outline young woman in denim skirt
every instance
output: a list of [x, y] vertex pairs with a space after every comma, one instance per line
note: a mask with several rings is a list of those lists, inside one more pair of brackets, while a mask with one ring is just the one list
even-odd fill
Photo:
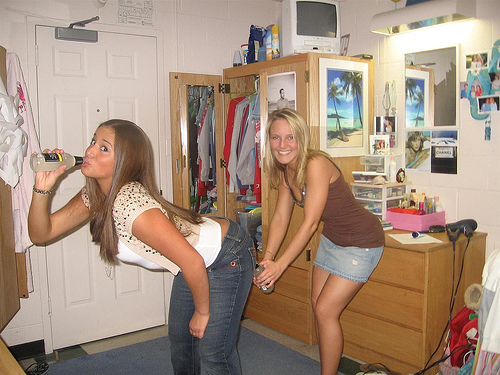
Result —
[[[61, 235], [89, 220], [93, 241], [100, 244], [100, 257], [107, 262], [123, 261], [151, 269], [165, 269], [175, 274], [169, 310], [169, 337], [171, 342], [172, 362], [176, 374], [242, 374], [236, 348], [240, 320], [251, 286], [255, 260], [255, 251], [252, 239], [238, 224], [226, 218], [203, 218], [196, 213], [171, 204], [160, 195], [154, 178], [153, 151], [149, 138], [140, 127], [129, 121], [113, 119], [99, 125], [86, 151], [81, 170], [86, 179], [86, 185], [69, 203], [54, 213], [50, 213], [49, 197], [57, 180], [64, 172], [65, 165], [54, 171], [36, 173], [29, 216], [29, 233], [34, 243], [44, 243]], [[59, 148], [51, 152], [64, 153]]]
[[[310, 133], [305, 120], [298, 112], [291, 109], [283, 109], [272, 112], [269, 117], [266, 132], [266, 145], [264, 163], [264, 170], [269, 175], [271, 186], [278, 189], [278, 197], [275, 211], [270, 223], [264, 258], [260, 263], [266, 268], [254, 282], [257, 286], [274, 284], [285, 270], [304, 249], [322, 220], [324, 225], [320, 243], [314, 263], [312, 289], [312, 303], [316, 319], [318, 341], [320, 353], [322, 375], [336, 375], [343, 350], [343, 336], [340, 320], [341, 313], [367, 280], [379, 262], [384, 248], [385, 236], [379, 219], [356, 201], [340, 170], [327, 153], [310, 149]], [[303, 207], [304, 219], [288, 246], [278, 259], [274, 260], [288, 229], [294, 205]]]

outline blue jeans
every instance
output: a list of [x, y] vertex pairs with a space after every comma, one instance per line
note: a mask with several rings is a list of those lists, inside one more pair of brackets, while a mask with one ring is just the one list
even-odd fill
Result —
[[210, 287], [210, 318], [203, 338], [199, 339], [192, 336], [189, 331], [189, 323], [194, 312], [194, 305], [191, 292], [181, 272], [176, 275], [174, 279], [170, 303], [169, 318], [169, 335], [171, 346], [171, 358], [175, 375], [210, 374], [217, 375], [232, 374], [241, 374], [241, 367], [236, 347], [242, 313], [252, 284], [253, 272], [255, 268], [255, 250], [253, 242], [248, 233], [236, 223], [229, 219], [229, 228], [225, 237], [222, 242], [221, 250], [217, 258], [207, 270]]

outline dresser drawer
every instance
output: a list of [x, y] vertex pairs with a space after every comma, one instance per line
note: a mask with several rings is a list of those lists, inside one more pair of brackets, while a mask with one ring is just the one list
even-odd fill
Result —
[[271, 328], [305, 342], [311, 345], [315, 343], [312, 308], [307, 304], [280, 294], [276, 290], [269, 294], [265, 294], [255, 286], [252, 286], [249, 298], [244, 312], [244, 316]]
[[[423, 334], [415, 330], [377, 319], [358, 313], [347, 310], [342, 314], [341, 323], [343, 328], [345, 341], [353, 344], [359, 348], [359, 351], [370, 351], [392, 357], [395, 360], [403, 362], [416, 367], [420, 366], [423, 360]], [[346, 353], [356, 358], [357, 353]]]
[[364, 285], [348, 306], [347, 309], [351, 311], [374, 317], [393, 323], [420, 331], [423, 329], [423, 319], [424, 297], [423, 293], [370, 280], [369, 282]]
[[402, 250], [389, 247], [385, 247], [381, 260], [371, 276], [370, 280], [397, 285], [423, 292], [425, 275], [424, 271], [425, 257], [424, 253]]

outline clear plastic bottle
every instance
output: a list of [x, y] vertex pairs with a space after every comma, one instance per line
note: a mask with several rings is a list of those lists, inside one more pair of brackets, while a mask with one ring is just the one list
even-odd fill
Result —
[[396, 163], [395, 156], [391, 156], [390, 158], [389, 167], [389, 182], [394, 183], [396, 182], [397, 167]]
[[66, 153], [61, 154], [55, 153], [40, 153], [35, 155], [31, 155], [30, 161], [30, 165], [31, 169], [35, 172], [51, 171], [56, 170], [63, 165], [67, 165], [67, 169], [68, 169], [76, 165], [79, 165], [83, 163], [83, 157], [74, 156], [70, 154]]
[[441, 212], [443, 211], [443, 207], [440, 201], [439, 200], [439, 196], [434, 196], [435, 206], [435, 212]]
[[[257, 263], [256, 266], [254, 273], [254, 277], [258, 277], [264, 270], [265, 268]], [[267, 294], [271, 293], [274, 289], [274, 284], [269, 287], [267, 287], [264, 285], [260, 288], [263, 292]]]

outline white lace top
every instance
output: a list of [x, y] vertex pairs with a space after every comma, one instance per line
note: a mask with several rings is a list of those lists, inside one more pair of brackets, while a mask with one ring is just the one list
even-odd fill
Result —
[[[159, 208], [166, 216], [166, 211], [147, 191], [139, 182], [130, 182], [122, 187], [116, 198], [113, 210], [113, 216], [119, 240], [119, 249], [118, 259], [125, 262], [137, 264], [150, 269], [167, 269], [175, 275], [181, 269], [173, 262], [135, 237], [132, 233], [132, 226], [135, 219], [141, 214], [151, 208]], [[217, 256], [221, 246], [221, 229], [219, 224], [213, 220], [206, 218], [201, 225], [194, 225], [181, 219], [176, 218], [176, 224], [181, 233], [191, 232], [186, 239], [203, 257], [207, 266], [211, 264]], [[86, 206], [91, 206], [85, 189], [82, 189], [82, 198]], [[200, 242], [200, 233], [203, 238]]]

